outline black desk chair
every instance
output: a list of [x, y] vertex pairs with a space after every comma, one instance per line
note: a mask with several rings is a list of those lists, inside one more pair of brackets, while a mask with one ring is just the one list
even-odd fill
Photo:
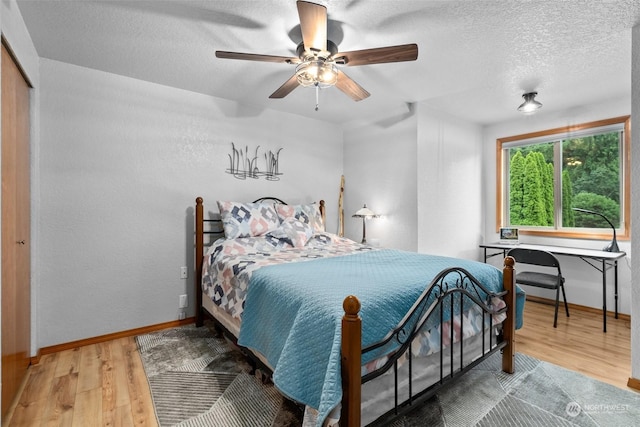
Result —
[[[554, 328], [557, 327], [557, 321], [559, 301], [559, 293], [561, 289], [567, 318], [569, 316], [569, 312], [567, 304], [564, 286], [564, 279], [561, 273], [560, 265], [558, 259], [552, 254], [546, 251], [521, 248], [514, 248], [509, 251], [507, 255], [513, 257], [518, 264], [527, 264], [540, 266], [544, 267], [548, 270], [554, 270], [553, 274], [541, 272], [523, 271], [516, 274], [515, 280], [517, 284], [533, 286], [549, 289], [556, 289], [554, 323]], [[517, 265], [515, 270], [518, 271]]]

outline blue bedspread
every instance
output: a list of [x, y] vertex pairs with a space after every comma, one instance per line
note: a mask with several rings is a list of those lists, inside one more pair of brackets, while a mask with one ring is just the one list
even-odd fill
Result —
[[[491, 291], [502, 290], [502, 272], [490, 265], [472, 261], [387, 249], [345, 256], [263, 267], [253, 273], [248, 289], [238, 344], [260, 351], [274, 369], [273, 382], [285, 395], [294, 400], [318, 409], [320, 424], [342, 398], [340, 361], [342, 302], [347, 295], [356, 295], [361, 303], [362, 332], [363, 346], [379, 341], [402, 319], [425, 288], [440, 271], [450, 267], [464, 267]], [[522, 304], [519, 304], [517, 324], [522, 324]]]

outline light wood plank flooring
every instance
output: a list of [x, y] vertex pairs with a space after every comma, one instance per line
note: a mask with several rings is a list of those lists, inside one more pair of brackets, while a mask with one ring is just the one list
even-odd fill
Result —
[[[2, 427], [27, 426], [157, 426], [148, 386], [134, 339], [130, 337], [87, 346], [43, 356], [39, 364], [30, 367], [29, 377], [11, 419], [3, 420]], [[559, 315], [558, 328], [553, 328], [553, 308], [548, 305], [526, 301], [524, 328], [516, 332], [516, 351], [574, 370], [624, 389], [630, 374], [630, 326], [628, 320], [608, 318], [608, 333], [602, 333], [602, 317], [597, 313], [571, 310], [568, 320], [563, 314]]]
[[537, 358], [581, 373], [624, 389], [631, 374], [630, 320], [616, 319], [611, 315], [607, 317], [607, 332], [603, 333], [603, 326], [601, 310], [596, 312], [579, 310], [570, 306], [570, 317], [567, 318], [562, 305], [559, 307], [557, 328], [553, 328], [553, 306], [537, 302], [527, 301], [525, 305], [523, 329], [516, 331], [516, 351], [530, 355]]
[[69, 426], [73, 427], [112, 426], [143, 426], [156, 427], [157, 425], [149, 388], [134, 338], [128, 337], [97, 344], [94, 344], [43, 356], [38, 364], [30, 367], [28, 379], [10, 420], [3, 420], [2, 426]]

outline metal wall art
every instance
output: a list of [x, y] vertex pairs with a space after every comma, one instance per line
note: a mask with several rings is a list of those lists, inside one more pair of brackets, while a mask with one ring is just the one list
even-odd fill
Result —
[[279, 172], [279, 155], [282, 149], [278, 149], [275, 153], [270, 150], [264, 153], [264, 166], [262, 171], [258, 165], [259, 161], [259, 150], [260, 146], [257, 146], [253, 155], [249, 153], [248, 146], [245, 146], [244, 151], [236, 148], [232, 141], [232, 153], [229, 154], [230, 166], [225, 172], [231, 174], [238, 179], [245, 179], [249, 178], [258, 179], [263, 177], [267, 180], [274, 181], [278, 181], [283, 173]]

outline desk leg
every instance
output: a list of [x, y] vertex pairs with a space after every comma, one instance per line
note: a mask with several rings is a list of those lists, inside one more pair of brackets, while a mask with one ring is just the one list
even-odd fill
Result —
[[487, 249], [485, 246], [484, 251], [484, 263], [488, 262], [487, 261]]
[[618, 262], [616, 259], [614, 262], [614, 287], [615, 307], [615, 318], [618, 319]]
[[603, 332], [607, 333], [606, 332], [606, 318], [607, 314], [606, 303], [606, 260], [602, 259], [603, 289], [603, 293], [602, 291], [603, 297]]

